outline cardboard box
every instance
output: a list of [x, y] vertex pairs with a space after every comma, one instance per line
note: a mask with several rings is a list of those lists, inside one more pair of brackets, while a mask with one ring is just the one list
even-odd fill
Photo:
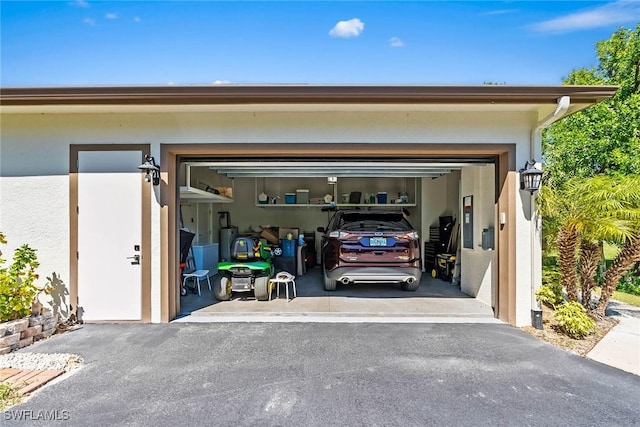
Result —
[[287, 234], [290, 233], [293, 235], [292, 239], [297, 240], [299, 236], [299, 229], [297, 228], [288, 228], [280, 227], [279, 229], [278, 238], [281, 239], [287, 239]]
[[260, 237], [264, 238], [265, 239], [270, 243], [276, 245], [280, 243], [278, 237], [275, 232], [269, 229], [263, 229], [261, 233], [260, 232]]

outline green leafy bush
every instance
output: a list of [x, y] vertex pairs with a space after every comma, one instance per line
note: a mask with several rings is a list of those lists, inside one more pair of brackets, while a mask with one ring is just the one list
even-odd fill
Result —
[[544, 263], [542, 267], [542, 285], [548, 285], [559, 284], [561, 280], [561, 275], [560, 268], [555, 264], [548, 263]]
[[541, 303], [546, 304], [554, 308], [558, 305], [563, 303], [564, 299], [562, 287], [559, 282], [554, 283], [544, 284], [536, 290], [536, 299]]
[[616, 288], [618, 291], [633, 295], [637, 295], [640, 296], [640, 276], [627, 275], [620, 280]]
[[581, 339], [594, 332], [596, 328], [596, 322], [590, 317], [589, 317], [586, 310], [579, 302], [571, 301], [563, 304], [555, 310], [554, 316], [558, 324], [558, 327], [561, 332], [572, 338]]
[[[36, 270], [40, 263], [37, 260], [36, 251], [25, 244], [14, 251], [13, 262], [9, 267], [5, 266], [5, 260], [0, 257], [0, 322], [22, 318], [30, 314], [33, 303], [40, 290], [34, 283], [38, 278]], [[4, 234], [0, 233], [0, 243], [5, 245], [6, 241]]]

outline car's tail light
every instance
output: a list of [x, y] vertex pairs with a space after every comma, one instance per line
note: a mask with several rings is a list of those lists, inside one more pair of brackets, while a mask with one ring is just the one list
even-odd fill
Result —
[[419, 238], [419, 235], [417, 231], [412, 231], [403, 235], [404, 238], [408, 239], [415, 240]]
[[351, 234], [343, 231], [333, 231], [329, 233], [329, 237], [334, 238], [344, 239], [348, 238]]

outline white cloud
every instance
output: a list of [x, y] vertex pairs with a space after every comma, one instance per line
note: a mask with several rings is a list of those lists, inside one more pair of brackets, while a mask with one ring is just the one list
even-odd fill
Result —
[[212, 83], [215, 85], [221, 85], [230, 84], [231, 82], [227, 80], [217, 80]]
[[83, 21], [84, 24], [91, 26], [95, 26], [95, 21], [93, 19], [89, 18], [85, 18]]
[[87, 1], [83, 0], [76, 0], [76, 1], [72, 3], [74, 5], [78, 7], [87, 8], [89, 7], [89, 3]]
[[484, 13], [483, 14], [484, 16], [501, 15], [510, 14], [516, 12], [516, 10], [512, 9], [502, 9], [498, 10], [495, 10]]
[[397, 37], [391, 37], [393, 38], [389, 39], [389, 46], [392, 47], [397, 48], [402, 47], [404, 46], [404, 42], [400, 39]]
[[603, 27], [613, 25], [619, 25], [631, 22], [635, 23], [640, 21], [640, 2], [632, 0], [619, 0], [601, 6], [542, 22], [532, 25], [532, 27], [535, 31], [556, 33]]
[[113, 20], [118, 18], [118, 15], [116, 13], [112, 13], [110, 12], [105, 14], [105, 19], [109, 19]]
[[364, 24], [359, 18], [354, 18], [347, 21], [340, 21], [329, 31], [329, 35], [333, 37], [342, 38], [346, 38], [357, 37], [363, 32], [364, 28]]

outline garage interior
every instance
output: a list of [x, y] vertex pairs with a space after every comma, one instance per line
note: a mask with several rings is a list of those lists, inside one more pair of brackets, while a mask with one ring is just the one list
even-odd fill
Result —
[[[495, 155], [479, 155], [462, 157], [396, 158], [389, 159], [371, 158], [217, 158], [212, 156], [178, 157], [178, 228], [194, 234], [186, 270], [208, 270], [213, 285], [219, 261], [228, 257], [228, 245], [234, 236], [254, 235], [274, 248], [288, 246], [283, 240], [290, 239], [296, 242], [295, 253], [284, 253], [273, 258], [276, 271], [285, 270], [295, 275], [297, 297], [287, 302], [282, 287], [279, 297], [267, 302], [256, 301], [251, 292], [234, 293], [231, 301], [217, 302], [204, 279], [200, 283], [202, 296], [197, 295], [196, 279], [187, 281], [187, 295], [178, 298], [177, 318], [181, 321], [202, 321], [220, 319], [225, 316], [277, 315], [290, 317], [328, 314], [343, 316], [416, 316], [488, 319], [495, 318], [495, 281], [494, 228], [496, 184]], [[423, 272], [420, 286], [416, 292], [404, 292], [395, 284], [363, 284], [339, 285], [335, 292], [323, 290], [320, 254], [321, 235], [316, 228], [326, 226], [336, 209], [401, 209], [420, 234]], [[473, 285], [465, 284], [463, 260], [472, 268], [490, 270]], [[466, 232], [471, 234], [471, 246], [463, 241], [462, 218], [469, 212]], [[465, 201], [472, 202], [468, 195], [475, 196], [471, 212]], [[471, 184], [463, 185], [463, 174]]]

